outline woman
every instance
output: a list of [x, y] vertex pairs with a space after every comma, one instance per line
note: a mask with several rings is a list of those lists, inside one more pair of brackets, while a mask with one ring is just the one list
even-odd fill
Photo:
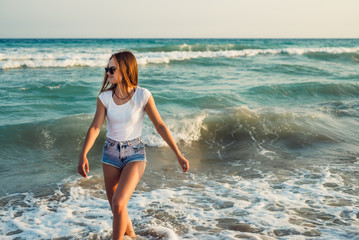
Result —
[[189, 168], [189, 162], [181, 155], [171, 134], [161, 118], [157, 109], [153, 98], [150, 92], [146, 89], [138, 86], [138, 74], [136, 58], [131, 52], [125, 51], [111, 55], [108, 65], [100, 93], [97, 99], [97, 109], [92, 123], [87, 133], [83, 149], [79, 157], [78, 170], [79, 174], [86, 178], [89, 171], [89, 164], [86, 156], [98, 136], [105, 117], [107, 118], [107, 137], [104, 146], [102, 156], [102, 162], [106, 192], [108, 200], [110, 204], [113, 215], [113, 239], [122, 239], [125, 234], [133, 238], [135, 235], [127, 210], [127, 204], [141, 177], [144, 172], [147, 160], [144, 145], [141, 138], [142, 125], [145, 113], [149, 116], [157, 131], [170, 147], [176, 155], [183, 172], [187, 172]]

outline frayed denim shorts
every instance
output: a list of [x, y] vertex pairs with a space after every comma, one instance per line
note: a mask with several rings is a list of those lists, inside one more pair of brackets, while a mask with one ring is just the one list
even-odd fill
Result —
[[140, 161], [147, 162], [145, 148], [144, 144], [141, 137], [135, 139], [124, 141], [118, 141], [108, 138], [106, 138], [103, 148], [102, 155], [102, 162], [106, 164], [111, 165], [120, 169], [121, 169], [127, 164], [131, 162]]

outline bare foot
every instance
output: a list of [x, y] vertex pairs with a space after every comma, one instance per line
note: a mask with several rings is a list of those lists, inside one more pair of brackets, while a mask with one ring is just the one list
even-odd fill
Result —
[[126, 230], [125, 235], [127, 235], [132, 238], [135, 239], [136, 237], [135, 233], [133, 229], [131, 220], [129, 218], [129, 221], [127, 225], [127, 229]]
[[125, 235], [123, 239], [124, 240], [136, 240], [136, 238], [128, 237], [130, 236]]
[[126, 231], [125, 235], [126, 235], [133, 239], [136, 239], [136, 236], [134, 231], [130, 232], [128, 232]]

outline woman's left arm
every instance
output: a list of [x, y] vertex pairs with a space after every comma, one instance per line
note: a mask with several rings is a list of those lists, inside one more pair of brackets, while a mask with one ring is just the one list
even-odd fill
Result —
[[158, 111], [153, 98], [151, 95], [145, 107], [145, 110], [150, 119], [155, 127], [157, 131], [160, 135], [170, 147], [176, 155], [179, 163], [181, 166], [183, 170], [183, 172], [187, 172], [189, 168], [189, 162], [180, 152], [170, 132], [165, 124], [162, 119]]

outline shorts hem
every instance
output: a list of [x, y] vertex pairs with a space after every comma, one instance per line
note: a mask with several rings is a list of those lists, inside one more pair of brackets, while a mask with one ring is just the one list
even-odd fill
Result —
[[101, 161], [102, 163], [115, 167], [119, 169], [123, 169], [126, 165], [132, 162], [142, 162], [147, 163], [147, 160], [144, 160], [139, 159], [135, 160], [132, 160], [124, 165], [125, 166], [121, 167], [118, 166], [107, 162]]
[[126, 164], [126, 165], [132, 162], [139, 162], [139, 161], [147, 163], [147, 160], [143, 160], [137, 159], [139, 160], [133, 160], [127, 163]]
[[119, 169], [123, 169], [122, 168], [113, 164], [102, 161], [102, 163], [115, 167]]

